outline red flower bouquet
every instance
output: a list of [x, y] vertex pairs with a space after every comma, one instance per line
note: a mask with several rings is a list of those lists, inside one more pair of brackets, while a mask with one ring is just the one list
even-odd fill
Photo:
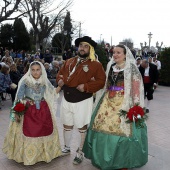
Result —
[[139, 104], [136, 104], [136, 105], [131, 108], [130, 108], [128, 112], [123, 110], [120, 110], [120, 116], [125, 116], [123, 117], [127, 119], [126, 123], [130, 123], [134, 122], [135, 123], [137, 127], [143, 127], [143, 124], [144, 122], [148, 117], [146, 114], [145, 108], [140, 107]]
[[145, 113], [144, 112], [143, 108], [139, 107], [141, 106], [136, 105], [128, 110], [130, 111], [128, 113], [127, 111], [127, 116], [126, 117], [131, 121], [135, 121], [136, 122], [143, 117]]
[[15, 102], [13, 107], [12, 108], [13, 113], [18, 115], [19, 116], [25, 115], [24, 114], [27, 108], [26, 105], [19, 100], [16, 102]]

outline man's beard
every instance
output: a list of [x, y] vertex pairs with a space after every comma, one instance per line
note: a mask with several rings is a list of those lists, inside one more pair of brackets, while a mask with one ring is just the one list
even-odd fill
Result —
[[78, 56], [85, 59], [86, 58], [90, 55], [89, 51], [88, 53], [84, 53], [83, 55], [79, 53], [81, 52], [78, 51]]

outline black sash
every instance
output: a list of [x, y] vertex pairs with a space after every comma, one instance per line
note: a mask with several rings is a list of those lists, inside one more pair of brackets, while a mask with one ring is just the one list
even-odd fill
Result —
[[82, 101], [91, 97], [92, 97], [93, 93], [80, 92], [80, 91], [75, 88], [77, 87], [69, 87], [65, 85], [63, 86], [64, 96], [66, 100], [67, 101], [72, 103], [76, 103]]

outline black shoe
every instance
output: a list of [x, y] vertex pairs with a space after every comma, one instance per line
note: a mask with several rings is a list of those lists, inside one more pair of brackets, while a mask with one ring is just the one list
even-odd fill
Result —
[[84, 153], [78, 148], [76, 152], [77, 152], [76, 156], [73, 161], [73, 164], [76, 165], [80, 164], [83, 160], [84, 156]]
[[146, 109], [146, 113], [149, 113], [149, 109]]

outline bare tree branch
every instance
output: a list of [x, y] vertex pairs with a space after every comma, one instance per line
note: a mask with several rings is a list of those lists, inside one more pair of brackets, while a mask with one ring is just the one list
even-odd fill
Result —
[[[26, 12], [29, 18], [29, 21], [31, 24], [35, 33], [36, 37], [36, 43], [42, 43], [44, 38], [48, 38], [48, 37], [53, 29], [56, 25], [60, 24], [62, 18], [66, 12], [66, 11], [71, 5], [73, 1], [74, 0], [60, 0], [56, 6], [56, 0], [23, 0], [22, 6], [23, 6], [21, 13]], [[51, 4], [55, 2], [55, 5], [54, 5]], [[37, 47], [35, 48], [38, 48], [38, 44]], [[53, 6], [55, 6], [54, 9]]]
[[[6, 20], [12, 20], [21, 16], [25, 14], [19, 14], [18, 16], [11, 18], [10, 17], [12, 14], [18, 10], [18, 5], [20, 4], [21, 0], [13, 0], [15, 1], [11, 0], [12, 1], [6, 0], [2, 0], [4, 1], [4, 5], [1, 9], [0, 18], [0, 23]], [[13, 9], [8, 9], [9, 7]]]

